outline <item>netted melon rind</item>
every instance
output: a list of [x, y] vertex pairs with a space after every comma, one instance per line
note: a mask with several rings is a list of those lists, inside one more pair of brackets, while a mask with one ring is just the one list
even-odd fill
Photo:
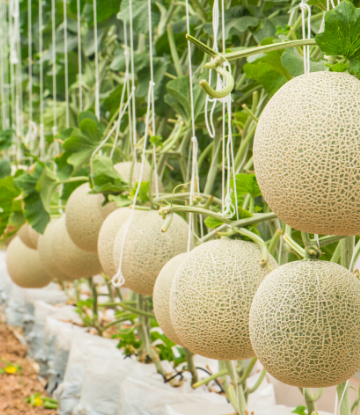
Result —
[[172, 323], [176, 333], [182, 344], [193, 352], [209, 358], [221, 360], [233, 360], [250, 358], [255, 355], [250, 341], [249, 330], [249, 313], [252, 301], [256, 291], [262, 281], [278, 265], [271, 255], [265, 267], [261, 265], [261, 251], [254, 243], [244, 241], [220, 239], [205, 243], [195, 248], [180, 266], [175, 276], [170, 295], [170, 310]]
[[360, 368], [360, 283], [351, 272], [337, 264], [325, 261], [297, 261], [282, 266], [274, 271], [264, 280], [256, 294], [250, 311], [250, 334], [253, 347], [257, 357], [269, 373], [281, 382], [298, 387], [328, 387], [348, 380]]
[[153, 293], [153, 306], [156, 319], [160, 327], [168, 338], [175, 343], [181, 345], [181, 341], [177, 336], [171, 321], [170, 310], [170, 293], [172, 284], [177, 270], [182, 262], [184, 262], [187, 256], [187, 253], [183, 253], [176, 256], [166, 263], [160, 272], [156, 280]]
[[61, 281], [73, 279], [60, 270], [55, 261], [52, 248], [52, 233], [54, 232], [55, 226], [57, 219], [53, 219], [47, 226], [43, 235], [40, 235], [38, 242], [38, 248], [39, 258], [42, 266], [48, 274], [52, 276], [52, 277]]
[[84, 251], [74, 244], [67, 231], [65, 215], [56, 222], [54, 230], [52, 233], [52, 248], [55, 262], [59, 269], [73, 279], [84, 278], [90, 277], [98, 274], [102, 272], [101, 265], [97, 254], [95, 253]]
[[121, 227], [131, 215], [131, 209], [127, 208], [120, 208], [111, 213], [105, 220], [102, 226], [99, 234], [98, 243], [98, 251], [99, 257], [102, 267], [104, 271], [109, 277], [113, 277], [116, 273], [117, 269], [115, 268], [113, 255], [114, 245], [117, 233]]
[[40, 262], [38, 251], [27, 247], [17, 235], [10, 243], [6, 252], [6, 261], [9, 274], [14, 283], [23, 288], [42, 288], [46, 286], [51, 282], [52, 278], [43, 268]]
[[17, 233], [21, 240], [28, 248], [32, 249], [36, 249], [36, 247], [32, 241], [30, 237], [30, 231], [29, 233], [30, 225], [26, 223], [19, 229], [19, 230]]
[[89, 184], [85, 183], [77, 188], [71, 195], [66, 206], [66, 225], [70, 236], [72, 240], [79, 248], [88, 252], [97, 253], [97, 239], [103, 222], [103, 218], [100, 213], [98, 205], [98, 199], [99, 195], [95, 194], [89, 194], [90, 188]]
[[[126, 237], [122, 268], [122, 273], [126, 282], [126, 286], [137, 293], [147, 295], [152, 295], [155, 281], [162, 268], [170, 259], [179, 254], [187, 251], [188, 237], [188, 224], [179, 216], [174, 214], [170, 228], [164, 233], [160, 231], [164, 221], [157, 211], [135, 211], [129, 230]], [[120, 255], [129, 219], [122, 226], [117, 234], [114, 246], [114, 265], [117, 270], [120, 260]]]
[[[119, 174], [128, 182], [130, 178], [131, 169], [133, 169], [131, 180], [131, 186], [133, 187], [138, 180], [139, 180], [141, 167], [141, 162], [137, 162], [136, 165], [130, 161], [126, 162], [123, 162], [115, 164], [114, 167]], [[142, 178], [143, 182], [149, 181], [150, 172], [152, 167], [145, 161]], [[156, 178], [155, 172], [153, 170], [152, 179], [152, 193], [155, 194], [156, 190], [156, 186], [155, 182]], [[163, 186], [159, 177], [157, 178], [159, 194], [164, 191]]]
[[256, 131], [253, 150], [255, 171], [260, 188], [267, 203], [280, 219], [295, 229], [310, 233], [336, 235], [360, 235], [359, 207], [360, 191], [360, 157], [360, 126], [359, 122], [360, 106], [360, 81], [355, 77], [347, 73], [331, 72], [315, 72], [296, 77], [284, 85], [271, 99], [261, 115]]

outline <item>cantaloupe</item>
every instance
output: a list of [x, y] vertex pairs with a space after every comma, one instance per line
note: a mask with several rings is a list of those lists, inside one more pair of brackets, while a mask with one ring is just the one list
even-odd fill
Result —
[[105, 220], [102, 226], [99, 234], [98, 243], [98, 251], [100, 262], [104, 271], [109, 277], [113, 277], [117, 271], [114, 264], [113, 252], [116, 236], [118, 232], [121, 227], [131, 215], [131, 209], [127, 208], [120, 208], [111, 213]]
[[46, 286], [51, 282], [52, 278], [43, 268], [40, 262], [38, 251], [30, 248], [24, 244], [19, 236], [16, 236], [10, 243], [6, 251], [6, 261], [9, 274], [14, 283], [23, 288], [41, 288]]
[[153, 293], [153, 304], [156, 320], [166, 336], [175, 343], [181, 345], [181, 341], [177, 336], [172, 324], [170, 314], [170, 293], [175, 274], [180, 265], [184, 262], [187, 256], [187, 253], [183, 253], [176, 256], [166, 263], [160, 272], [156, 280]]
[[66, 206], [66, 224], [68, 232], [72, 240], [79, 248], [88, 252], [96, 253], [98, 236], [103, 222], [103, 218], [99, 211], [98, 194], [89, 194], [90, 188], [89, 184], [85, 183], [77, 188], [71, 195]]
[[28, 228], [29, 239], [30, 238], [32, 244], [35, 248], [36, 249], [38, 248], [38, 244], [39, 238], [41, 234], [36, 231], [30, 226]]
[[66, 223], [65, 215], [56, 222], [52, 235], [52, 241], [51, 239], [53, 256], [55, 263], [59, 269], [73, 279], [90, 277], [98, 274], [103, 271], [97, 254], [95, 253], [84, 251], [74, 244], [68, 233]]
[[255, 356], [251, 343], [249, 333], [249, 315], [251, 304], [257, 289], [263, 280], [278, 265], [270, 254], [267, 263], [262, 265], [261, 253], [259, 247], [251, 242], [237, 240], [219, 239], [202, 244], [189, 253], [184, 263], [178, 268], [172, 285], [170, 297], [170, 311], [172, 323], [177, 336], [183, 345], [195, 353], [209, 358], [221, 360], [233, 360], [250, 358]]
[[273, 271], [262, 283], [254, 298], [250, 314], [250, 336], [255, 353], [267, 371], [278, 380], [287, 384], [302, 387], [328, 387], [346, 381], [360, 368], [360, 281], [348, 270], [337, 264], [325, 261], [295, 261], [282, 266]]
[[30, 236], [30, 230], [31, 228], [29, 224], [27, 223], [25, 223], [19, 230], [17, 233], [21, 240], [28, 248], [32, 249], [36, 249], [36, 245], [33, 242]]
[[40, 235], [38, 242], [38, 251], [41, 264], [45, 271], [54, 278], [63, 281], [73, 278], [61, 271], [59, 267], [56, 265], [52, 248], [52, 235], [54, 231], [57, 219], [52, 219], [50, 223], [47, 226], [43, 235]]
[[[188, 235], [188, 224], [179, 216], [174, 214], [170, 228], [164, 234], [161, 230], [164, 221], [157, 211], [144, 211], [136, 210], [134, 214], [129, 230], [126, 236], [122, 267], [122, 273], [125, 279], [127, 287], [139, 294], [152, 295], [155, 281], [162, 268], [170, 259], [179, 254], [187, 251]], [[123, 241], [128, 225], [129, 218], [121, 227], [116, 237], [114, 247], [114, 261], [115, 269], [118, 269]]]
[[295, 229], [310, 233], [336, 235], [360, 235], [359, 207], [360, 191], [360, 125], [359, 121], [360, 107], [360, 81], [355, 77], [347, 73], [331, 72], [315, 72], [296, 77], [284, 85], [270, 100], [260, 118], [256, 131], [253, 150], [255, 171], [260, 188], [267, 203], [280, 219]]

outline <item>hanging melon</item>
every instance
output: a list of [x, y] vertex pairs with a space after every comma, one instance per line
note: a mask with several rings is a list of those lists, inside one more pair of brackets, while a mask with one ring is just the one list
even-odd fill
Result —
[[170, 297], [170, 308], [171, 320], [175, 331], [182, 344], [193, 352], [209, 358], [224, 360], [246, 359], [255, 356], [250, 340], [249, 331], [249, 313], [252, 301], [257, 290], [263, 280], [278, 265], [270, 254], [266, 264], [262, 264], [261, 252], [257, 245], [251, 242], [236, 240], [219, 239], [202, 244], [189, 253], [184, 264], [180, 266], [176, 274], [172, 285]]
[[52, 278], [43, 268], [40, 261], [38, 251], [30, 248], [23, 243], [19, 236], [16, 236], [10, 243], [6, 251], [6, 261], [9, 274], [14, 283], [23, 288], [41, 288], [46, 286], [51, 282]]
[[325, 261], [296, 261], [282, 266], [273, 271], [264, 281], [255, 295], [250, 314], [250, 337], [256, 355], [267, 371], [278, 380], [287, 384], [302, 387], [328, 387], [345, 381], [357, 372], [360, 366], [360, 281], [348, 270], [337, 264]]
[[85, 183], [77, 188], [71, 195], [66, 206], [66, 226], [71, 239], [79, 248], [88, 252], [97, 253], [97, 239], [103, 222], [103, 218], [100, 213], [98, 205], [99, 194], [89, 194], [90, 188], [89, 184]]
[[36, 249], [36, 245], [34, 244], [32, 239], [30, 236], [30, 230], [31, 228], [29, 224], [25, 223], [19, 230], [17, 233], [21, 240], [28, 248], [32, 249]]
[[336, 235], [360, 235], [359, 207], [360, 191], [360, 159], [358, 155], [360, 151], [360, 81], [347, 73], [331, 72], [315, 72], [296, 77], [287, 83], [272, 97], [262, 114], [258, 123], [254, 143], [254, 163], [257, 179], [265, 200], [280, 219], [295, 229], [310, 233]]
[[175, 274], [180, 265], [186, 260], [187, 253], [183, 253], [176, 256], [166, 263], [160, 272], [156, 280], [153, 293], [153, 304], [156, 320], [166, 336], [175, 343], [181, 345], [181, 341], [177, 336], [172, 324], [170, 314], [170, 293]]
[[82, 250], [74, 244], [68, 233], [67, 229], [65, 216], [64, 216], [56, 222], [52, 235], [52, 244], [53, 258], [58, 268], [72, 279], [91, 277], [102, 272], [101, 264], [100, 264], [98, 256], [96, 253], [88, 252]]
[[38, 251], [41, 264], [47, 273], [57, 280], [63, 281], [71, 279], [66, 273], [62, 272], [55, 262], [52, 247], [52, 236], [56, 226], [57, 219], [52, 219], [50, 223], [47, 226], [43, 235], [40, 235], [38, 242]]
[[36, 231], [30, 226], [28, 228], [29, 239], [30, 238], [32, 244], [35, 248], [36, 249], [38, 248], [38, 244], [39, 238], [41, 234]]
[[[174, 214], [170, 228], [164, 234], [161, 230], [164, 221], [157, 211], [142, 211], [138, 210], [134, 212], [129, 231], [127, 232], [124, 250], [122, 268], [122, 273], [125, 279], [127, 287], [140, 294], [152, 295], [155, 281], [162, 268], [170, 259], [179, 254], [187, 251], [188, 237], [188, 224], [179, 216]], [[114, 247], [114, 261], [115, 269], [118, 269], [123, 242], [130, 218], [121, 227], [116, 237]]]
[[110, 277], [112, 277], [116, 274], [117, 270], [114, 265], [113, 251], [115, 242], [116, 236], [118, 232], [121, 227], [131, 215], [131, 209], [127, 208], [120, 208], [111, 213], [105, 220], [102, 226], [99, 234], [98, 243], [98, 252], [100, 261], [103, 269], [106, 274]]

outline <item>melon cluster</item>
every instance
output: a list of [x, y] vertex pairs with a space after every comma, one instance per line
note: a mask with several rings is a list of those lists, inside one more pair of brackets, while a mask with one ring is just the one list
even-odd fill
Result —
[[359, 207], [360, 191], [360, 125], [359, 121], [360, 107], [360, 81], [355, 77], [347, 73], [331, 72], [315, 72], [296, 77], [284, 85], [270, 100], [260, 118], [256, 131], [253, 150], [255, 171], [260, 188], [267, 203], [280, 219], [295, 229], [310, 233], [333, 235], [360, 235]]
[[209, 358], [224, 360], [246, 359], [255, 355], [250, 339], [249, 330], [249, 312], [256, 291], [263, 280], [277, 265], [276, 261], [270, 255], [266, 264], [262, 263], [260, 250], [255, 243], [237, 240], [219, 239], [202, 244], [189, 253], [185, 261], [178, 268], [172, 284], [170, 296], [170, 306], [171, 322], [177, 336], [182, 344], [193, 352]]
[[269, 373], [282, 382], [299, 387], [326, 387], [338, 384], [347, 380], [356, 373], [360, 366], [360, 281], [350, 272], [340, 265], [326, 261], [296, 261], [282, 266], [273, 271], [262, 283], [255, 296], [250, 313], [250, 333], [252, 345], [256, 355]]

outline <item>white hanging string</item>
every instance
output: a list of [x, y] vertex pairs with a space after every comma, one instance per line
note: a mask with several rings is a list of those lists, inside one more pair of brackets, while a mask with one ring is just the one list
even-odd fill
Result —
[[334, 413], [335, 415], [340, 414], [341, 405], [345, 395], [345, 393], [349, 385], [349, 380], [347, 380], [345, 386], [340, 400], [338, 405], [338, 396], [336, 392], [335, 399], [335, 409]]
[[[302, 0], [299, 6], [301, 10], [302, 18], [302, 33], [303, 39], [310, 39], [311, 37], [311, 9], [308, 4], [307, 4]], [[310, 73], [310, 47], [308, 44], [307, 46], [303, 46], [304, 64], [304, 72], [305, 74]], [[307, 12], [307, 32], [306, 29], [306, 10]]]
[[45, 155], [45, 146], [44, 125], [44, 111], [43, 92], [44, 94], [43, 87], [44, 89], [43, 82], [43, 25], [42, 18], [43, 12], [42, 10], [43, 0], [39, 0], [39, 80], [40, 88], [39, 86], [40, 92], [40, 124], [39, 129], [40, 141], [39, 145], [40, 153], [40, 159], [44, 161]]
[[18, 159], [22, 158], [22, 152], [20, 144], [20, 137], [23, 132], [23, 120], [22, 113], [23, 115], [22, 106], [22, 82], [21, 59], [21, 45], [20, 22], [20, 11], [19, 0], [15, 0], [13, 15], [14, 20], [15, 44], [17, 61], [15, 65], [16, 71], [16, 126], [18, 141]]
[[95, 113], [98, 119], [99, 121], [100, 119], [100, 90], [99, 71], [98, 50], [98, 44], [97, 23], [97, 1], [93, 0], [93, 9], [94, 31], [94, 35], [95, 57]]
[[[130, 52], [131, 74], [131, 86], [135, 91], [135, 82], [134, 59], [134, 48], [133, 29], [132, 0], [129, 0], [129, 24], [130, 46]], [[133, 142], [134, 146], [137, 142], [136, 125], [136, 107], [135, 98], [132, 101], [132, 110], [131, 108], [132, 116], [132, 124]], [[136, 152], [135, 150], [134, 156], [135, 170], [136, 168]]]
[[[29, 126], [33, 120], [33, 115], [32, 94], [33, 90], [32, 71], [32, 0], [28, 0], [28, 57], [29, 61], [28, 70], [28, 74], [29, 82], [28, 80], [29, 98]], [[30, 125], [29, 128], [30, 130]]]
[[[155, 128], [155, 121], [154, 114], [155, 110], [154, 105], [154, 90], [155, 84], [153, 80], [153, 70], [152, 47], [152, 39], [151, 32], [152, 28], [151, 7], [151, 0], [148, 0], [149, 37], [150, 71], [150, 79], [148, 92], [147, 107], [145, 126], [145, 133], [139, 178], [138, 179], [138, 183], [134, 198], [130, 217], [128, 221], [126, 230], [123, 238], [120, 256], [119, 266], [117, 272], [112, 279], [113, 286], [123, 286], [125, 279], [122, 273], [122, 266], [126, 240], [132, 221], [135, 209], [137, 199], [141, 186], [143, 176], [146, 154], [146, 150], [149, 134], [149, 130], [148, 128], [150, 120], [150, 112], [152, 116], [152, 128], [154, 134]], [[130, 34], [131, 54], [133, 57], [133, 45], [132, 41], [133, 37], [132, 30], [132, 1], [129, 0], [130, 22]], [[134, 63], [132, 60], [132, 79], [134, 82]], [[156, 184], [156, 195], [158, 198], [158, 188]], [[156, 166], [156, 154], [154, 154], [154, 162]], [[132, 102], [135, 103], [135, 96], [132, 96]], [[134, 160], [136, 160], [136, 153], [134, 150]], [[135, 93], [135, 89], [133, 85], [132, 92]], [[157, 176], [156, 171], [156, 167], [155, 168], [155, 176]], [[135, 118], [135, 113], [133, 113], [133, 117]], [[136, 128], [136, 123], [133, 127]], [[134, 130], [134, 131], [136, 135], [136, 130]]]
[[4, 62], [7, 62], [5, 54], [6, 54], [8, 37], [6, 31], [7, 27], [6, 14], [6, 3], [1, 1], [0, 6], [0, 38], [1, 42], [0, 59], [1, 83], [1, 94], [2, 100], [1, 108], [2, 122], [2, 126], [3, 130], [9, 128], [10, 125], [8, 115], [8, 107], [7, 102], [8, 97], [7, 90], [5, 90], [5, 86], [7, 82], [7, 64]]
[[51, 0], [52, 14], [51, 12], [52, 20], [52, 50], [53, 80], [53, 124], [52, 133], [54, 137], [57, 135], [57, 96], [56, 73], [56, 30], [55, 7], [55, 0]]
[[63, 0], [63, 6], [64, 20], [63, 24], [64, 42], [64, 63], [65, 69], [64, 67], [65, 73], [65, 98], [66, 120], [66, 126], [67, 128], [71, 125], [70, 124], [69, 91], [69, 86], [68, 63], [68, 44], [67, 39], [68, 41], [67, 34], [67, 0]]
[[78, 71], [79, 93], [79, 109], [81, 113], [83, 105], [82, 102], [82, 62], [81, 41], [81, 15], [80, 4], [80, 0], [77, 0], [77, 32], [78, 54]]

